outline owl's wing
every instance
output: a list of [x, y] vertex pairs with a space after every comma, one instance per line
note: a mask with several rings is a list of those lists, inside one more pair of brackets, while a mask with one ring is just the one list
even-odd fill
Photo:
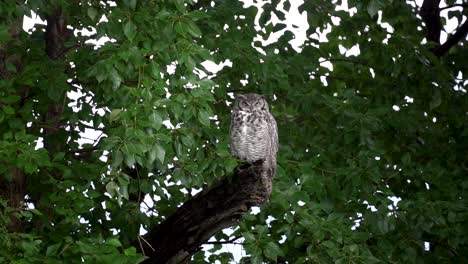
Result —
[[235, 144], [236, 138], [234, 137], [237, 137], [237, 132], [235, 127], [235, 123], [236, 111], [232, 111], [231, 114], [231, 121], [229, 134], [230, 138], [229, 148], [230, 146], [230, 152], [233, 156], [237, 156], [237, 150]]
[[275, 154], [278, 152], [279, 145], [278, 138], [278, 130], [276, 121], [272, 115], [270, 113], [269, 118], [270, 119], [269, 126], [269, 133], [271, 137], [272, 149]]

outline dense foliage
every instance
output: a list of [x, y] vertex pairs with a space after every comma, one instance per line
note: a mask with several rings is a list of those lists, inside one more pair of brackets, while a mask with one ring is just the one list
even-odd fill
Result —
[[[233, 235], [217, 234], [214, 240], [221, 241], [239, 237], [247, 254], [242, 261], [254, 263], [284, 261], [291, 263], [462, 263], [468, 261], [468, 188], [467, 65], [466, 33], [446, 50], [435, 52], [440, 45], [433, 37], [427, 38], [431, 25], [438, 26], [439, 20], [421, 20], [421, 7], [412, 2], [371, 0], [349, 2], [350, 11], [335, 8], [343, 1], [306, 1], [299, 8], [309, 25], [300, 51], [290, 46], [297, 28], [284, 22], [292, 4], [286, 1], [272, 1], [263, 5], [263, 11], [238, 1], [128, 0], [114, 2], [100, 1], [33, 0], [21, 5], [18, 1], [2, 1], [0, 8], [0, 256], [0, 263], [133, 263], [143, 260], [138, 237], [140, 226], [148, 229], [160, 222], [191, 196], [191, 190], [203, 188], [232, 171], [238, 163], [228, 155], [229, 102], [234, 100], [227, 94], [253, 92], [271, 95], [271, 110], [277, 119], [280, 138], [279, 166], [271, 200], [255, 215], [246, 215]], [[194, 256], [194, 263], [229, 262], [232, 253], [215, 253], [206, 259], [203, 251]], [[25, 16], [31, 16], [31, 11], [47, 22], [47, 26], [37, 24], [26, 33], [21, 28]], [[456, 22], [460, 31], [465, 30], [463, 7], [444, 9]], [[220, 63], [228, 60], [232, 63], [214, 75], [200, 64], [206, 60]], [[259, 39], [286, 28], [280, 39], [264, 47]], [[89, 40], [107, 37], [112, 40], [97, 48]], [[345, 56], [344, 51], [358, 45], [359, 55]], [[327, 28], [331, 30], [323, 41], [316, 36]], [[83, 132], [94, 136], [93, 140], [83, 141]], [[211, 251], [215, 252], [222, 246], [217, 243]], [[448, 21], [439, 17], [442, 27]], [[176, 128], [167, 127], [166, 119]]]

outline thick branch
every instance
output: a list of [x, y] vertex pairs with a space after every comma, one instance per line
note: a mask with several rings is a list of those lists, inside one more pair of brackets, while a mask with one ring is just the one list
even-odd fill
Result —
[[431, 50], [438, 57], [442, 56], [449, 51], [451, 47], [455, 46], [457, 43], [465, 38], [468, 32], [468, 24], [466, 20], [461, 27], [457, 30], [455, 34], [451, 35], [444, 44], [440, 45], [440, 35], [442, 30], [442, 26], [440, 14], [441, 10], [457, 6], [466, 6], [466, 4], [454, 5], [442, 8], [439, 8], [440, 0], [424, 0], [420, 13], [423, 20], [426, 25], [426, 37], [428, 41], [433, 41], [437, 46]]
[[450, 36], [445, 43], [433, 49], [433, 53], [437, 56], [440, 57], [447, 53], [451, 47], [455, 46], [459, 41], [464, 40], [468, 33], [468, 20], [464, 22], [464, 23], [456, 32], [456, 33]]
[[54, 12], [46, 17], [47, 23], [46, 29], [45, 36], [46, 47], [45, 47], [48, 57], [52, 59], [57, 59], [64, 54], [66, 50], [65, 47], [65, 41], [70, 35], [70, 31], [67, 27], [66, 21], [61, 9], [62, 8], [57, 8]]
[[440, 0], [424, 0], [421, 9], [420, 14], [426, 26], [426, 36], [427, 40], [439, 44], [440, 42], [440, 36], [442, 28], [442, 23], [441, 23], [439, 6]]
[[162, 264], [163, 263], [187, 263], [192, 255], [200, 250], [201, 246], [212, 236], [219, 231], [223, 229], [237, 224], [245, 213], [253, 206], [257, 206], [262, 204], [267, 200], [269, 195], [265, 188], [266, 184], [261, 176], [262, 169], [261, 162], [257, 162], [257, 164], [237, 169], [232, 177], [226, 177], [220, 181], [217, 185], [201, 192], [190, 199], [177, 209], [175, 213], [159, 225], [152, 229], [143, 239], [149, 243], [142, 243], [144, 254], [149, 257], [144, 263]]
[[[45, 39], [45, 49], [48, 56], [51, 60], [57, 60], [61, 58], [60, 56], [64, 54], [65, 48], [65, 41], [70, 37], [70, 31], [67, 27], [66, 20], [61, 8], [56, 8], [52, 13], [46, 16], [47, 22], [46, 30], [44, 35]], [[44, 122], [47, 126], [44, 130], [45, 135], [44, 138], [44, 146], [52, 156], [52, 152], [59, 152], [62, 148], [60, 140], [56, 138], [56, 134], [59, 132], [61, 117], [67, 100], [65, 93], [61, 93], [61, 98], [63, 98], [63, 102], [54, 102], [53, 104], [49, 104], [48, 109], [44, 116]], [[59, 89], [59, 87], [53, 87], [53, 86], [48, 89]]]

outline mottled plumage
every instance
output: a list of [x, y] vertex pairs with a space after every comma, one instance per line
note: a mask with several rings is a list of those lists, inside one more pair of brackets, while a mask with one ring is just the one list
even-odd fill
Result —
[[271, 178], [276, 174], [276, 154], [278, 150], [278, 137], [276, 121], [269, 111], [268, 104], [264, 96], [256, 94], [245, 94], [243, 95], [237, 95], [235, 104], [232, 110], [231, 118], [230, 137], [230, 147], [232, 155], [242, 160], [252, 163], [259, 160], [263, 160], [264, 173], [261, 177], [265, 177], [265, 182], [269, 182], [269, 186], [267, 186], [267, 191], [271, 194]]

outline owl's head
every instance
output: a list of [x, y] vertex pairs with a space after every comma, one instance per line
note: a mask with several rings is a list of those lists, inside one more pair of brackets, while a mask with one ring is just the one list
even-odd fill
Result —
[[268, 111], [268, 104], [266, 98], [266, 96], [252, 93], [248, 93], [250, 94], [240, 94], [236, 95], [236, 101], [234, 107], [234, 108], [239, 110], [248, 112], [252, 112], [255, 110]]

